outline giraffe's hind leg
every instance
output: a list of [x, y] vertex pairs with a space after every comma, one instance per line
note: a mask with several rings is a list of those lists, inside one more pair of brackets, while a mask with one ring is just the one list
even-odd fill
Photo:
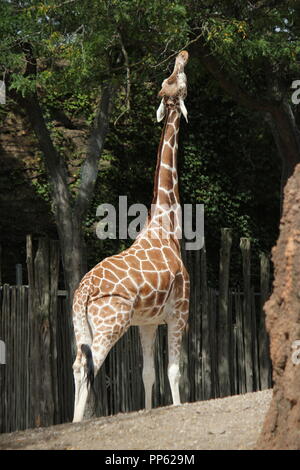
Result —
[[89, 391], [89, 386], [88, 373], [92, 371], [92, 377], [96, 376], [110, 350], [130, 326], [130, 316], [132, 309], [131, 304], [123, 302], [115, 296], [104, 299], [100, 299], [88, 306], [88, 321], [92, 331], [92, 341], [90, 348], [86, 348], [88, 354], [78, 353], [76, 360], [73, 366], [75, 382], [75, 400], [74, 421], [82, 421]]
[[141, 325], [139, 328], [142, 348], [143, 354], [143, 379], [145, 394], [145, 409], [152, 409], [152, 390], [155, 379], [154, 356], [154, 346], [155, 336], [157, 329], [157, 325]]
[[73, 422], [78, 422], [82, 420], [84, 415], [85, 408], [91, 384], [92, 384], [90, 379], [88, 379], [91, 374], [94, 375], [93, 368], [94, 370], [92, 356], [86, 353], [91, 350], [88, 345], [84, 344], [85, 350], [84, 348], [85, 353], [81, 350], [77, 352], [76, 360], [73, 365], [73, 371], [75, 387], [75, 396], [74, 411]]
[[87, 368], [88, 364], [91, 369], [91, 363], [87, 364], [87, 358], [82, 349], [82, 345], [92, 346], [92, 337], [90, 328], [85, 313], [75, 304], [73, 308], [73, 320], [77, 349], [76, 359], [73, 364], [73, 371], [75, 390], [74, 413], [73, 422], [81, 421], [83, 417], [86, 402], [88, 397], [89, 389], [89, 385], [87, 381]]

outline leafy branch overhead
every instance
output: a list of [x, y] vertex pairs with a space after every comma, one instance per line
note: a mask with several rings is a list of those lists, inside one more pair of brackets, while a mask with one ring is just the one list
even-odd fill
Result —
[[[78, 102], [83, 90], [86, 95], [92, 94], [95, 102], [101, 102], [100, 97], [108, 88], [108, 83], [115, 88], [124, 83], [127, 90], [125, 100], [126, 109], [130, 101], [130, 76], [129, 65], [136, 62], [144, 65], [154, 63], [154, 52], [160, 54], [164, 46], [165, 39], [173, 39], [172, 47], [179, 47], [183, 33], [175, 38], [178, 33], [180, 18], [184, 18], [185, 10], [176, 1], [172, 6], [167, 2], [156, 2], [149, 8], [148, 2], [134, 1], [127, 2], [111, 1], [58, 2], [53, 0], [45, 2], [28, 1], [22, 2], [2, 2], [0, 7], [1, 19], [0, 69], [5, 75], [11, 98], [18, 96], [23, 99], [35, 93], [44, 109], [51, 103], [52, 108], [60, 109], [63, 102], [63, 108], [69, 110], [69, 117], [72, 118], [72, 102], [76, 101], [75, 110], [78, 110]], [[100, 113], [94, 108], [89, 110], [89, 119]], [[25, 51], [26, 44], [31, 48], [31, 59]], [[98, 124], [94, 121], [92, 136], [100, 123], [98, 118]], [[91, 140], [86, 154], [90, 155]], [[82, 173], [87, 175], [87, 163]], [[164, 5], [163, 13], [157, 14]]]
[[[1, 21], [0, 46], [0, 70], [5, 76], [10, 106], [17, 112], [21, 109], [35, 134], [48, 176], [51, 189], [51, 201], [61, 247], [66, 282], [70, 300], [75, 288], [86, 269], [83, 230], [83, 222], [92, 199], [98, 174], [99, 160], [103, 150], [116, 92], [119, 88], [121, 97], [123, 86], [127, 90], [125, 100], [127, 108], [130, 101], [131, 80], [143, 75], [137, 67], [133, 78], [128, 64], [143, 61], [143, 66], [156, 62], [155, 55], [170, 52], [163, 46], [166, 39], [174, 38], [172, 47], [178, 47], [186, 31], [179, 34], [180, 21], [184, 19], [185, 9], [180, 7], [180, 2], [155, 2], [151, 7], [146, 1], [105, 1], [59, 2], [51, 1], [24, 1], [2, 2], [0, 8]], [[63, 148], [58, 146], [53, 126], [54, 115], [65, 121], [72, 128], [76, 115], [71, 110], [71, 103], [84, 94], [89, 97], [90, 109], [86, 117], [89, 124], [86, 130], [86, 149], [81, 158], [81, 169], [77, 188], [70, 184], [68, 160]]]
[[[104, 200], [115, 203], [119, 194], [127, 194], [131, 202], [135, 202], [138, 194], [141, 202], [148, 204], [151, 191], [155, 157], [160, 129], [154, 122], [158, 91], [162, 81], [171, 70], [174, 56], [183, 48], [188, 48], [191, 59], [187, 69], [189, 93], [187, 99], [187, 106], [191, 119], [188, 127], [182, 126], [180, 161], [182, 192], [186, 201], [206, 202], [207, 226], [213, 240], [220, 225], [232, 224], [241, 234], [250, 236], [263, 245], [270, 245], [276, 235], [275, 220], [279, 216], [276, 210], [280, 189], [278, 173], [282, 164], [282, 182], [286, 180], [299, 160], [300, 150], [297, 126], [299, 112], [290, 100], [292, 80], [298, 78], [300, 49], [299, 34], [300, 8], [297, 1], [245, 1], [147, 0], [14, 0], [0, 2], [0, 73], [6, 81], [8, 94], [7, 107], [1, 107], [0, 120], [5, 120], [5, 112], [23, 113], [35, 134], [39, 162], [30, 162], [30, 167], [41, 167], [36, 171], [38, 192], [51, 199], [59, 234], [72, 233], [71, 246], [77, 229], [92, 245], [96, 243], [92, 234], [97, 204]], [[274, 235], [269, 237], [260, 220], [268, 220]], [[266, 209], [266, 201], [274, 208], [272, 217]]]

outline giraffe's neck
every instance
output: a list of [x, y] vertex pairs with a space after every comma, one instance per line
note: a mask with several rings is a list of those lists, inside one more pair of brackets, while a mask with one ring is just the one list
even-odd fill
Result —
[[168, 228], [170, 232], [178, 235], [181, 231], [181, 226], [179, 213], [180, 209], [180, 204], [178, 184], [177, 160], [178, 137], [180, 118], [180, 110], [176, 107], [174, 108], [168, 108], [164, 126], [158, 151], [157, 162], [154, 184], [154, 193], [152, 203], [152, 209], [151, 220], [155, 223], [163, 224]]

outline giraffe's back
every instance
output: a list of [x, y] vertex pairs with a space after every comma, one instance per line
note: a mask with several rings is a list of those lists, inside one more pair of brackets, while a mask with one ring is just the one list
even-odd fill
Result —
[[97, 265], [83, 278], [82, 283], [88, 283], [90, 287], [89, 292], [89, 303], [102, 300], [106, 303], [109, 298], [118, 297], [122, 301], [132, 304], [132, 324], [157, 323], [163, 323], [173, 297], [172, 292], [176, 275], [184, 269], [182, 262], [175, 245], [170, 239], [150, 239], [146, 232], [146, 236], [138, 238], [131, 247], [117, 255], [105, 259]]

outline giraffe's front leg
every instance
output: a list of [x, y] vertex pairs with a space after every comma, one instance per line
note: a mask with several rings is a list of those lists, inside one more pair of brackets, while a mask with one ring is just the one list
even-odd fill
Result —
[[157, 325], [143, 325], [139, 327], [141, 343], [142, 347], [143, 355], [143, 379], [145, 395], [145, 409], [152, 409], [152, 390], [155, 379], [154, 356], [154, 346], [155, 336], [157, 329]]
[[180, 354], [183, 334], [187, 319], [187, 314], [183, 317], [171, 319], [168, 323], [168, 351], [169, 355], [168, 372], [168, 377], [170, 385], [172, 396], [173, 401], [173, 405], [180, 405], [181, 403], [179, 390], [180, 372]]

